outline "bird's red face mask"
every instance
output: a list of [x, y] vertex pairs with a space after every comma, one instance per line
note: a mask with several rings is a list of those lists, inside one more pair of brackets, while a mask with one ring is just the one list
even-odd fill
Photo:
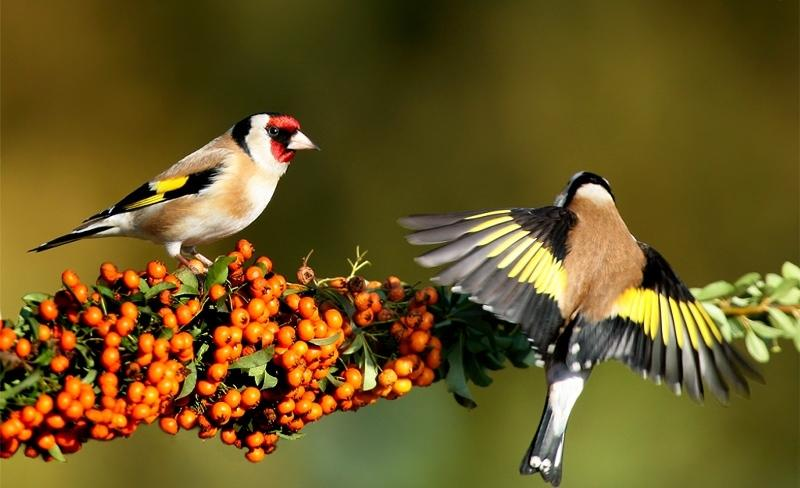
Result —
[[288, 164], [293, 158], [296, 150], [311, 149], [319, 149], [307, 136], [300, 131], [300, 125], [296, 119], [287, 115], [272, 116], [265, 130], [270, 138], [270, 149], [273, 156], [279, 162]]

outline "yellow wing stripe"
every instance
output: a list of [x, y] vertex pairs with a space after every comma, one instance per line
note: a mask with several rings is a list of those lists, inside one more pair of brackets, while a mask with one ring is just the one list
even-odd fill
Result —
[[466, 217], [465, 220], [471, 220], [489, 216], [494, 215], [508, 214], [511, 210], [507, 209], [505, 210], [500, 210], [490, 211], [479, 214]]
[[527, 264], [542, 245], [541, 241], [535, 241], [528, 251], [519, 259], [509, 273], [508, 276], [513, 279], [524, 269]]
[[478, 246], [483, 246], [490, 243], [511, 232], [520, 228], [521, 226], [515, 223], [516, 224], [510, 224], [499, 229], [493, 232], [478, 242]]
[[481, 223], [469, 229], [468, 233], [473, 233], [478, 232], [499, 224], [513, 220], [513, 216], [503, 216], [494, 218]]
[[669, 298], [670, 312], [671, 317], [673, 321], [676, 338], [679, 347], [683, 348], [684, 341], [684, 337], [683, 322], [678, 304], [673, 298]]
[[498, 264], [498, 269], [504, 269], [517, 259], [529, 246], [535, 242], [535, 239], [530, 237], [526, 237], [523, 241], [516, 245], [514, 249]]
[[177, 177], [154, 182], [153, 186], [153, 190], [157, 193], [163, 193], [181, 188], [185, 185], [189, 178], [188, 174], [187, 176]]
[[492, 250], [486, 257], [489, 258], [497, 257], [522, 238], [530, 233], [529, 231], [517, 231]]
[[659, 295], [651, 290], [648, 312], [647, 320], [650, 325], [649, 328], [651, 340], [655, 340], [658, 334], [659, 322]]
[[661, 324], [662, 334], [662, 338], [664, 346], [668, 346], [668, 344], [670, 337], [670, 326], [671, 322], [669, 314], [669, 305], [666, 297], [662, 295], [659, 295], [659, 305]]
[[723, 342], [722, 336], [714, 320], [710, 316], [707, 312], [705, 308], [702, 304], [698, 304], [697, 307], [705, 319], [705, 320], [708, 325], [710, 330], [717, 342]]
[[688, 307], [694, 319], [697, 324], [703, 340], [708, 347], [712, 347], [713, 343], [709, 327], [705, 319], [702, 315], [698, 309], [698, 307], [694, 302], [688, 303]]
[[163, 193], [159, 193], [143, 199], [129, 204], [124, 207], [126, 210], [130, 210], [143, 207], [163, 201], [165, 199], [165, 195]]
[[535, 255], [529, 260], [526, 266], [518, 278], [518, 282], [526, 282], [530, 278], [540, 261], [547, 251], [543, 246], [540, 246], [537, 251]]
[[695, 349], [699, 349], [698, 342], [698, 327], [694, 320], [690, 311], [689, 310], [686, 302], [681, 301], [679, 304], [685, 323], [687, 327], [691, 342], [692, 347]]

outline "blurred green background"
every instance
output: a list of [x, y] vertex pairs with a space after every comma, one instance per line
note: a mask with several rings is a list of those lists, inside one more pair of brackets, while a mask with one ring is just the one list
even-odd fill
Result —
[[[457, 4], [410, 2], [133, 2], [4, 0], [2, 4], [2, 236], [0, 306], [4, 317], [14, 317], [24, 292], [57, 290], [60, 271], [68, 266], [93, 279], [102, 260], [139, 268], [150, 258], [167, 258], [162, 248], [129, 239], [84, 241], [34, 256], [26, 249], [67, 231], [253, 111], [285, 111], [296, 115], [323, 153], [299, 154], [265, 214], [244, 233], [203, 249], [207, 255], [227, 252], [238, 237], [247, 237], [289, 275], [310, 248], [318, 275], [341, 274], [357, 243], [370, 251], [372, 278], [396, 274], [411, 282], [430, 276], [411, 261], [419, 250], [405, 244], [395, 218], [415, 212], [548, 204], [574, 171], [588, 168], [609, 178], [631, 231], [663, 252], [686, 281], [694, 286], [752, 271], [772, 271], [799, 254], [798, 151], [798, 2], [466, 2]], [[477, 392], [479, 408], [468, 412], [452, 401], [442, 384], [351, 414], [337, 414], [308, 428], [306, 439], [288, 442], [261, 464], [251, 466], [237, 450], [189, 435], [165, 436], [155, 426], [141, 429], [130, 440], [89, 444], [65, 464], [45, 464], [19, 456], [0, 464], [2, 487], [167, 486], [385, 486], [544, 486], [540, 479], [519, 477], [516, 467], [538, 423], [545, 391], [541, 369], [501, 371], [490, 388]], [[700, 407], [611, 363], [599, 367], [574, 411], [567, 443], [563, 487], [795, 487], [800, 484], [798, 354], [788, 345], [763, 368], [768, 386], [755, 385], [751, 399]]]

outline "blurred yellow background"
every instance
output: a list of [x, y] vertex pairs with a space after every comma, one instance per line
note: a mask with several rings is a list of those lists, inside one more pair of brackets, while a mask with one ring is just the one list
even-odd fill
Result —
[[[2, 2], [2, 218], [0, 308], [4, 317], [15, 317], [25, 291], [56, 291], [61, 270], [70, 266], [86, 279], [96, 276], [100, 261], [111, 260], [123, 267], [141, 267], [151, 258], [167, 258], [161, 247], [128, 239], [85, 241], [36, 255], [24, 251], [62, 233], [254, 111], [285, 111], [295, 115], [324, 152], [298, 155], [265, 214], [244, 233], [203, 249], [208, 256], [228, 251], [237, 237], [247, 237], [289, 275], [310, 248], [318, 275], [342, 274], [357, 243], [370, 251], [372, 278], [394, 273], [411, 282], [430, 276], [411, 261], [417, 250], [406, 244], [395, 219], [416, 212], [549, 204], [573, 172], [587, 168], [610, 179], [621, 210], [634, 234], [659, 249], [692, 286], [753, 271], [772, 271], [799, 254], [798, 151], [798, 6], [796, 1], [734, 2], [467, 2], [458, 4], [397, 2], [132, 2], [7, 0]], [[282, 442], [277, 452], [256, 466], [245, 461], [240, 451], [186, 434], [168, 438], [154, 426], [141, 429], [129, 440], [92, 442], [65, 464], [45, 464], [18, 456], [0, 464], [2, 488], [113, 486], [224, 486], [236, 484], [291, 487], [543, 486], [541, 479], [519, 477], [516, 467], [538, 423], [545, 391], [541, 369], [502, 371], [491, 387], [477, 392], [479, 408], [468, 412], [453, 402], [442, 383], [352, 414], [337, 414], [307, 429], [306, 439]], [[724, 408], [711, 401], [704, 408], [641, 379], [617, 363], [599, 367], [574, 411], [567, 442], [563, 487], [796, 487], [800, 483], [798, 355], [789, 344], [763, 368], [767, 386], [754, 385], [752, 397]]]

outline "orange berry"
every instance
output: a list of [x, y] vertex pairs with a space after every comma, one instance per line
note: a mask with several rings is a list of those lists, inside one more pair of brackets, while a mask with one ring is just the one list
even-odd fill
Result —
[[127, 317], [134, 321], [136, 321], [138, 317], [139, 313], [138, 307], [134, 303], [130, 302], [123, 302], [120, 307], [120, 314], [125, 317]]
[[209, 290], [209, 296], [212, 300], [216, 301], [224, 297], [227, 293], [225, 287], [219, 284], [214, 284]]
[[18, 340], [16, 346], [15, 350], [16, 354], [19, 358], [24, 359], [31, 353], [31, 344], [29, 340], [23, 337]]
[[435, 376], [435, 372], [431, 369], [427, 367], [423, 368], [421, 373], [414, 381], [415, 384], [419, 386], [427, 386], [433, 383]]
[[59, 374], [63, 372], [68, 368], [70, 363], [69, 359], [65, 356], [61, 355], [57, 355], [52, 358], [50, 365], [50, 369], [55, 373]]
[[228, 371], [228, 367], [226, 363], [213, 363], [209, 368], [207, 372], [207, 376], [211, 381], [218, 382], [225, 378]]
[[50, 328], [46, 325], [40, 324], [38, 327], [37, 335], [40, 342], [46, 342], [52, 337], [52, 332]]
[[294, 327], [288, 326], [282, 326], [279, 330], [277, 336], [278, 344], [282, 347], [290, 347], [295, 340], [296, 332]]
[[251, 282], [264, 277], [264, 272], [260, 266], [251, 266], [247, 268], [245, 274], [245, 278]]
[[138, 348], [140, 352], [145, 353], [152, 353], [154, 345], [155, 339], [154, 335], [150, 333], [144, 333], [139, 336], [138, 343]]
[[224, 444], [231, 445], [235, 444], [237, 439], [237, 435], [235, 429], [224, 429], [220, 431], [220, 439]]
[[118, 333], [114, 332], [109, 332], [104, 338], [104, 345], [107, 347], [118, 347], [121, 343], [122, 338]]
[[43, 434], [38, 437], [36, 444], [40, 449], [47, 451], [54, 448], [56, 444], [54, 435], [47, 433], [49, 434]]
[[80, 280], [78, 276], [74, 271], [68, 269], [63, 271], [61, 277], [63, 283], [66, 287], [71, 288], [79, 284]]
[[418, 353], [423, 351], [427, 345], [431, 334], [426, 331], [422, 330], [416, 330], [410, 335], [409, 339], [410, 347], [412, 351]]
[[158, 279], [162, 279], [167, 275], [167, 270], [164, 264], [158, 261], [150, 261], [147, 265], [147, 274], [152, 278]]
[[119, 349], [115, 347], [106, 347], [103, 352], [101, 358], [101, 363], [107, 371], [115, 372], [119, 370], [121, 366], [120, 363], [120, 356]]
[[192, 409], [184, 408], [178, 416], [178, 422], [182, 428], [187, 430], [192, 429], [196, 425], [197, 421], [197, 415]]
[[317, 305], [312, 297], [304, 297], [300, 299], [298, 306], [298, 310], [302, 318], [308, 319], [312, 318], [317, 312]]
[[172, 417], [163, 417], [159, 419], [159, 425], [162, 430], [166, 433], [173, 435], [177, 434], [179, 427], [178, 423], [176, 419]]
[[287, 376], [287, 383], [291, 386], [295, 388], [303, 384], [303, 379], [304, 371], [302, 367], [298, 367], [288, 371]]
[[337, 330], [340, 329], [343, 323], [343, 319], [341, 314], [339, 310], [333, 309], [327, 309], [324, 314], [324, 319], [329, 329]]
[[286, 415], [294, 411], [295, 405], [294, 400], [290, 399], [286, 399], [278, 404], [277, 408], [279, 413]]
[[218, 401], [212, 405], [212, 407], [210, 411], [211, 419], [217, 423], [222, 425], [226, 423], [230, 420], [232, 411], [231, 407], [227, 403], [222, 401]]
[[133, 290], [138, 288], [140, 283], [140, 278], [138, 274], [134, 270], [128, 269], [123, 274], [123, 282], [129, 290]]
[[305, 341], [309, 341], [315, 338], [315, 334], [314, 325], [312, 321], [308, 319], [302, 319], [297, 325], [297, 335], [299, 339]]
[[16, 340], [16, 334], [12, 329], [5, 328], [0, 331], [0, 351], [9, 351], [14, 344]]
[[119, 278], [120, 274], [116, 266], [112, 263], [108, 262], [101, 263], [100, 273], [101, 277], [110, 284], [114, 284]]
[[151, 410], [149, 406], [143, 403], [139, 403], [134, 406], [131, 415], [135, 420], [143, 420], [150, 416]]
[[58, 315], [58, 309], [55, 302], [50, 299], [46, 299], [40, 303], [38, 309], [38, 313], [39, 317], [46, 321], [52, 321], [56, 319]]
[[231, 311], [230, 316], [230, 323], [234, 326], [243, 329], [249, 322], [250, 316], [246, 309], [242, 308], [236, 308]]
[[242, 399], [242, 395], [238, 390], [234, 389], [228, 390], [222, 400], [229, 405], [233, 410], [240, 405]]
[[349, 383], [345, 382], [340, 385], [334, 392], [334, 398], [339, 401], [348, 400], [352, 397], [355, 391], [354, 387]]
[[336, 410], [337, 403], [333, 396], [325, 394], [321, 397], [319, 403], [321, 407], [324, 414], [329, 414]]
[[77, 338], [74, 332], [67, 330], [63, 330], [60, 341], [60, 345], [62, 350], [67, 351], [71, 351], [76, 347], [77, 343]]
[[219, 347], [223, 347], [229, 344], [231, 337], [230, 328], [226, 326], [222, 325], [216, 327], [213, 333], [214, 343]]
[[260, 403], [261, 397], [261, 392], [258, 388], [252, 387], [246, 387], [241, 393], [241, 406], [247, 409], [252, 408], [256, 406]]
[[262, 338], [266, 329], [261, 324], [252, 322], [248, 324], [244, 331], [244, 339], [250, 344], [257, 344], [262, 342]]
[[35, 407], [39, 412], [43, 414], [47, 414], [51, 412], [54, 406], [52, 397], [48, 395], [43, 393], [38, 397], [36, 402]]
[[293, 311], [297, 311], [298, 310], [301, 297], [299, 294], [292, 294], [285, 297], [285, 302], [288, 307]]
[[357, 326], [364, 327], [370, 325], [374, 319], [374, 313], [371, 308], [367, 308], [356, 313], [353, 319]]
[[392, 389], [393, 392], [398, 395], [402, 395], [408, 393], [412, 387], [412, 383], [410, 379], [406, 378], [400, 378], [393, 384]]
[[355, 390], [361, 387], [363, 381], [363, 377], [361, 371], [354, 367], [350, 367], [345, 370], [344, 375], [345, 380], [348, 384], [352, 385]]
[[259, 462], [263, 460], [265, 456], [265, 452], [263, 448], [259, 447], [249, 450], [245, 455], [246, 459], [251, 462], [256, 463], [254, 462]]
[[175, 312], [175, 317], [176, 315], [178, 325], [181, 326], [188, 324], [192, 320], [193, 316], [191, 309], [188, 305], [184, 304], [178, 307]]
[[267, 307], [266, 302], [260, 298], [253, 298], [248, 305], [247, 308], [250, 320], [257, 320], [261, 317], [266, 313]]
[[245, 260], [250, 259], [254, 252], [254, 247], [250, 242], [245, 239], [242, 239], [237, 242], [236, 250], [241, 253]]
[[402, 378], [410, 375], [413, 370], [414, 365], [412, 361], [406, 357], [402, 357], [397, 359], [394, 363], [393, 369], [396, 373], [398, 377]]
[[434, 348], [430, 350], [427, 354], [425, 358], [425, 363], [428, 368], [433, 369], [437, 369], [441, 364], [441, 349]]
[[156, 359], [161, 360], [167, 360], [169, 353], [170, 345], [168, 340], [164, 338], [159, 338], [154, 341], [153, 348], [153, 354]]

